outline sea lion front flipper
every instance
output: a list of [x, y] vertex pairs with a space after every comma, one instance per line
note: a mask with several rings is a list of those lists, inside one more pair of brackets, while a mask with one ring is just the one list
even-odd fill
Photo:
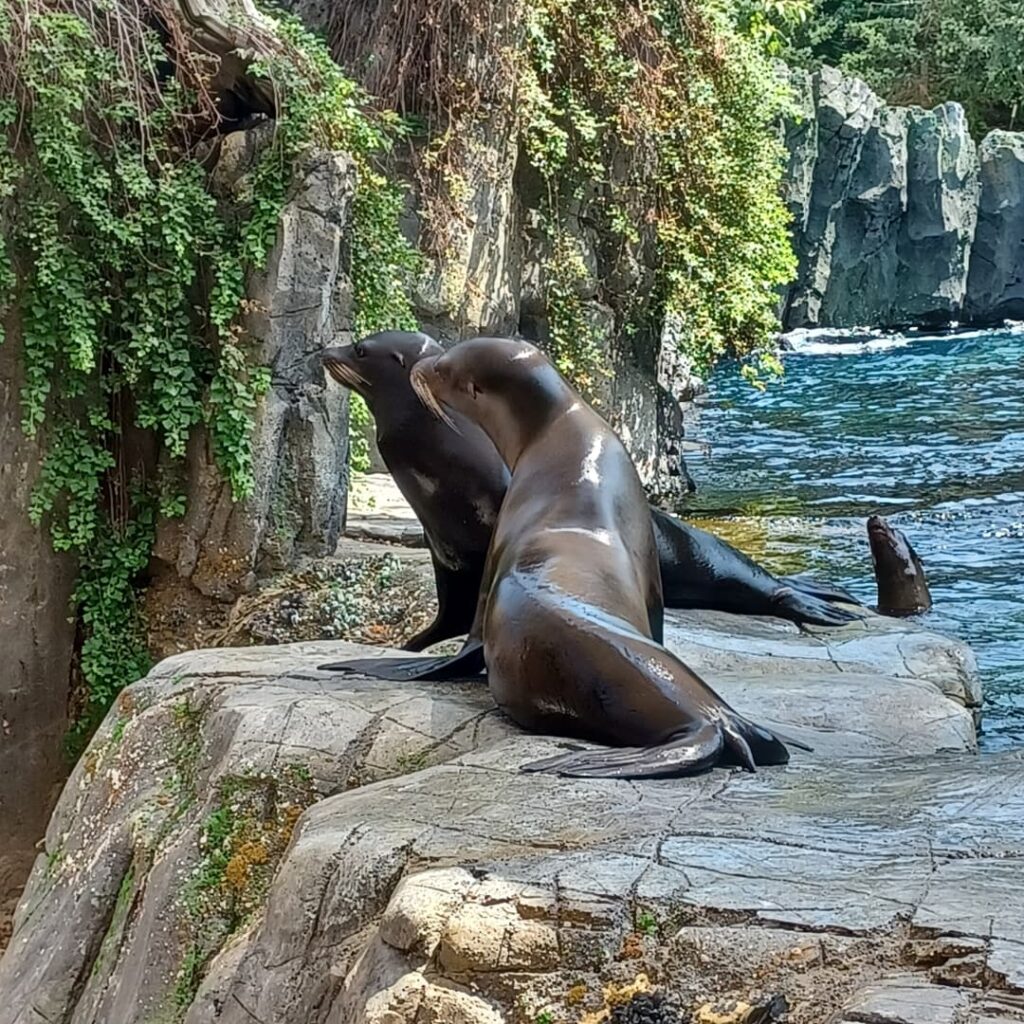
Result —
[[771, 599], [772, 609], [771, 614], [793, 621], [799, 624], [807, 623], [825, 626], [842, 626], [854, 621], [859, 617], [856, 613], [836, 606], [810, 594], [796, 590], [790, 586], [781, 586], [773, 593]]
[[482, 681], [485, 668], [483, 645], [479, 641], [468, 642], [458, 654], [451, 656], [411, 658], [407, 659], [381, 658], [358, 659], [318, 666], [319, 670], [364, 675], [373, 678], [397, 681], [454, 681], [459, 680]]
[[826, 601], [836, 601], [864, 608], [864, 604], [848, 591], [836, 585], [823, 583], [809, 576], [804, 575], [778, 576], [780, 583], [804, 594]]
[[438, 611], [432, 623], [413, 637], [402, 646], [404, 650], [416, 652], [449, 638], [467, 634], [472, 627], [476, 610], [483, 566], [475, 562], [464, 569], [455, 570], [445, 567], [433, 556], [433, 565], [438, 607]]

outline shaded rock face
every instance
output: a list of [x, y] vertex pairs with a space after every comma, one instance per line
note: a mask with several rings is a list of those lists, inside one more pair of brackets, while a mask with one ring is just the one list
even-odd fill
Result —
[[969, 256], [977, 219], [978, 191], [978, 157], [962, 108], [951, 102], [931, 110], [889, 107], [862, 82], [827, 67], [812, 75], [794, 71], [795, 112], [784, 128], [789, 155], [787, 198], [794, 217], [793, 243], [799, 258], [799, 276], [788, 292], [783, 312], [784, 327], [941, 325], [961, 318], [966, 294]]
[[1024, 135], [1007, 132], [992, 132], [980, 146], [981, 176], [980, 208], [968, 282], [967, 305], [969, 319], [980, 323], [992, 323], [1007, 319], [1024, 319]]
[[[465, 78], [476, 82], [484, 65], [483, 77], [508, 85], [465, 131], [464, 160], [453, 180], [433, 183], [445, 192], [451, 211], [445, 215], [446, 244], [442, 255], [430, 256], [412, 297], [420, 328], [445, 344], [484, 334], [516, 335], [545, 346], [549, 338], [549, 311], [544, 297], [550, 244], [541, 226], [540, 205], [546, 190], [520, 148], [518, 76], [507, 74], [501, 62], [522, 50], [526, 21], [519, 0], [503, 0], [487, 6], [488, 35], [465, 43]], [[575, 285], [582, 318], [593, 332], [608, 377], [598, 382], [591, 397], [623, 438], [649, 491], [671, 506], [693, 489], [682, 456], [682, 423], [678, 400], [690, 397], [691, 378], [677, 356], [671, 333], [626, 337], [621, 312], [636, 296], [652, 292], [655, 255], [651, 237], [635, 245], [609, 244], [588, 215], [587, 202], [569, 201], [557, 214], [566, 247], [576, 252], [585, 271]], [[393, 55], [397, 30], [392, 7], [364, 0], [333, 6], [320, 0], [287, 0], [285, 6], [314, 30], [330, 33], [333, 18], [341, 18], [347, 33], [339, 45], [341, 63], [371, 91], [380, 87], [379, 66], [389, 61], [366, 60], [366, 54]], [[406, 234], [429, 254], [436, 233], [415, 184], [410, 184], [405, 225]], [[416, 178], [404, 161], [396, 161], [393, 173], [413, 183]], [[371, 442], [371, 467], [378, 470], [384, 465]]]
[[[356, 173], [350, 159], [339, 153], [311, 157], [280, 218], [277, 242], [264, 271], [249, 284], [251, 308], [245, 325], [257, 348], [257, 361], [271, 368], [272, 386], [254, 413], [254, 496], [236, 503], [217, 470], [206, 432], [197, 431], [188, 449], [187, 517], [162, 526], [155, 551], [166, 585], [193, 589], [205, 597], [228, 602], [253, 585], [255, 571], [286, 567], [300, 554], [320, 555], [332, 552], [343, 529], [347, 480], [347, 391], [326, 385], [318, 353], [345, 336], [350, 324], [352, 293], [348, 244]], [[270, 126], [226, 135], [214, 176], [215, 187], [228, 202], [246, 203], [247, 177]]]
[[5, 319], [6, 338], [0, 348], [0, 646], [5, 664], [0, 680], [0, 923], [6, 917], [35, 857], [37, 841], [42, 834], [68, 767], [62, 754], [62, 740], [68, 726], [68, 708], [75, 629], [69, 609], [75, 569], [73, 559], [53, 553], [47, 529], [33, 526], [28, 519], [28, 504], [39, 473], [42, 449], [40, 442], [26, 438], [22, 430], [20, 392], [23, 379], [20, 329], [12, 316]]
[[555, 751], [558, 740], [525, 735], [498, 713], [484, 685], [388, 683], [318, 672], [325, 659], [390, 652], [330, 642], [194, 652], [170, 658], [121, 696], [63, 793], [15, 920], [15, 934], [0, 967], [0, 1024], [52, 1021], [320, 1024], [476, 1024], [579, 1019], [614, 992], [656, 977], [684, 1007], [707, 1004], [711, 995], [746, 998], [751, 979], [788, 1000], [798, 1022], [855, 1019], [913, 1000], [962, 1022], [1024, 987], [1021, 871], [1024, 761], [1016, 754], [976, 761], [970, 712], [977, 686], [967, 649], [902, 623], [870, 618], [845, 630], [805, 634], [782, 622], [690, 613], [670, 615], [669, 645], [710, 669], [724, 696], [758, 719], [787, 729], [817, 747], [785, 768], [658, 782], [573, 781], [518, 773], [520, 764]]

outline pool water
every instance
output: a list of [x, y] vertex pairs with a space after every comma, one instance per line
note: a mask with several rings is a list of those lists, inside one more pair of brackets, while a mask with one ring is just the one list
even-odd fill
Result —
[[704, 452], [687, 457], [698, 488], [688, 513], [777, 571], [808, 571], [846, 586], [867, 604], [876, 596], [865, 522], [869, 515], [880, 512], [906, 533], [924, 563], [935, 607], [919, 621], [968, 640], [977, 654], [986, 694], [983, 746], [990, 750], [1024, 746], [1024, 331], [1008, 330], [941, 337], [880, 336], [866, 343], [805, 340], [785, 356], [785, 377], [760, 394], [741, 379], [732, 365], [718, 368], [701, 403], [689, 437], [704, 442]]

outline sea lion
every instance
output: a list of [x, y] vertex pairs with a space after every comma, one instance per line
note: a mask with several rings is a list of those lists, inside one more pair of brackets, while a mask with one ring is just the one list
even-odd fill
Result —
[[626, 749], [575, 751], [524, 767], [574, 777], [655, 778], [691, 774], [718, 765], [737, 765], [751, 771], [758, 765], [787, 763], [790, 754], [780, 737], [736, 713], [699, 677], [652, 637], [652, 617], [662, 605], [661, 573], [651, 516], [635, 466], [619, 438], [567, 383], [540, 350], [524, 341], [480, 338], [418, 362], [409, 377], [412, 387], [438, 419], [457, 411], [483, 428], [512, 474], [495, 526], [481, 588], [481, 625], [489, 688], [498, 706], [524, 729], [585, 739]]
[[419, 359], [444, 351], [427, 335], [411, 332], [385, 332], [346, 347], [326, 350], [321, 358], [331, 378], [361, 395], [375, 416], [378, 448], [398, 487], [419, 518], [431, 554], [437, 590], [438, 610], [433, 622], [404, 645], [407, 650], [418, 651], [449, 637], [465, 634], [471, 628], [491, 534], [510, 475], [488, 438], [475, 424], [461, 416], [455, 430], [447, 422], [426, 412], [409, 385], [409, 372]]
[[[489, 535], [481, 526], [497, 517], [509, 474], [498, 452], [478, 427], [454, 410], [446, 413], [454, 429], [444, 433], [444, 424], [429, 413], [415, 397], [408, 380], [413, 366], [424, 357], [442, 354], [442, 347], [423, 333], [397, 331], [374, 334], [353, 345], [326, 349], [321, 356], [329, 376], [363, 396], [375, 418], [382, 457], [422, 524], [433, 555], [439, 598], [445, 604], [434, 623], [405, 646], [418, 651], [431, 643], [470, 631]], [[665, 606], [677, 608], [710, 608], [742, 614], [772, 615], [824, 625], [842, 625], [855, 616], [827, 602], [859, 603], [849, 593], [802, 578], [777, 578], [722, 540], [652, 508], [662, 573]], [[444, 658], [358, 663], [358, 668], [386, 678], [451, 678], [448, 668], [463, 674], [470, 663], [464, 659], [454, 667]], [[356, 663], [345, 663], [354, 672]]]
[[932, 608], [932, 601], [923, 565], [906, 536], [880, 516], [874, 515], [866, 523], [876, 579], [878, 595], [877, 609], [880, 614], [897, 617], [916, 615]]

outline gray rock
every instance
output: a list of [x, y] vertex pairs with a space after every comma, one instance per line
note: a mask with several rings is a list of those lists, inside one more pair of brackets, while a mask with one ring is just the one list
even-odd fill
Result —
[[[14, 938], [0, 966], [0, 1024], [58, 1019], [139, 1024], [168, 1017], [190, 1023], [463, 1021], [496, 1024], [515, 1008], [529, 1020], [583, 979], [594, 990], [623, 977], [616, 958], [631, 944], [629, 976], [654, 968], [660, 945], [634, 933], [639, 917], [683, 928], [662, 973], [669, 986], [707, 1002], [711, 990], [734, 999], [735, 976], [706, 967], [727, 924], [736, 961], [793, 1005], [824, 987], [852, 1000], [863, 979], [864, 936], [875, 972], [902, 964], [906, 921], [925, 935], [959, 933], [982, 944], [930, 948], [917, 956], [922, 979], [938, 963], [972, 955], [1008, 986], [1022, 984], [1021, 896], [1013, 881], [1024, 855], [1022, 755], [974, 760], [971, 715], [944, 692], [971, 693], [959, 644], [915, 669], [904, 652], [919, 632], [905, 623], [870, 620], [857, 628], [808, 635], [770, 620], [674, 613], [667, 642], [687, 658], [703, 658], [723, 696], [757, 719], [774, 722], [816, 745], [786, 768], [654, 783], [584, 782], [518, 774], [518, 765], [557, 749], [557, 739], [524, 735], [497, 712], [484, 685], [400, 684], [325, 674], [315, 666], [349, 654], [393, 652], [335, 643], [199, 651], [168, 658], [122, 696], [64, 790], [16, 918]], [[920, 634], [937, 656], [943, 641]]]
[[[249, 284], [252, 311], [245, 321], [249, 335], [258, 343], [258, 360], [272, 368], [272, 387], [255, 412], [254, 443], [255, 494], [236, 504], [214, 464], [205, 432], [197, 431], [188, 449], [188, 510], [184, 520], [162, 523], [155, 552], [162, 572], [156, 586], [193, 588], [211, 599], [228, 601], [252, 586], [254, 570], [288, 567], [299, 554], [324, 554], [333, 551], [344, 525], [347, 466], [347, 391], [326, 385], [317, 354], [324, 348], [346, 338], [352, 299], [347, 238], [356, 170], [347, 156], [321, 153], [310, 158], [281, 216], [277, 242], [264, 271]], [[247, 177], [270, 125], [225, 136], [215, 177], [217, 189], [234, 202], [247, 202]]]
[[14, 315], [4, 317], [5, 339], [0, 346], [0, 648], [4, 655], [4, 672], [0, 682], [0, 818], [4, 838], [0, 842], [0, 930], [30, 869], [36, 847], [67, 771], [60, 746], [68, 725], [68, 708], [75, 626], [68, 616], [75, 569], [73, 558], [53, 553], [47, 528], [33, 525], [28, 518], [29, 501], [38, 478], [45, 437], [31, 440], [22, 433], [20, 393], [24, 378], [20, 324]]
[[971, 1001], [969, 993], [952, 988], [934, 985], [912, 977], [894, 977], [869, 986], [862, 990], [845, 1010], [845, 1020], [862, 1024], [957, 1024], [969, 1008]]
[[969, 251], [975, 230], [979, 192], [977, 152], [961, 105], [949, 102], [930, 111], [911, 108], [907, 134], [907, 204], [899, 235], [899, 269], [890, 324], [944, 324], [961, 317], [966, 290]]
[[980, 146], [981, 172], [981, 191], [979, 217], [972, 253], [968, 283], [967, 312], [970, 320], [977, 323], [995, 323], [1005, 319], [1024, 319], [1024, 134], [993, 131]]
[[784, 134], [789, 153], [786, 195], [794, 220], [793, 241], [799, 260], [798, 276], [785, 301], [783, 318], [786, 328], [877, 326], [944, 324], [960, 318], [965, 300], [969, 252], [977, 221], [978, 158], [961, 106], [949, 102], [931, 111], [886, 106], [864, 83], [827, 67], [812, 75], [793, 72], [794, 112], [785, 121]]

